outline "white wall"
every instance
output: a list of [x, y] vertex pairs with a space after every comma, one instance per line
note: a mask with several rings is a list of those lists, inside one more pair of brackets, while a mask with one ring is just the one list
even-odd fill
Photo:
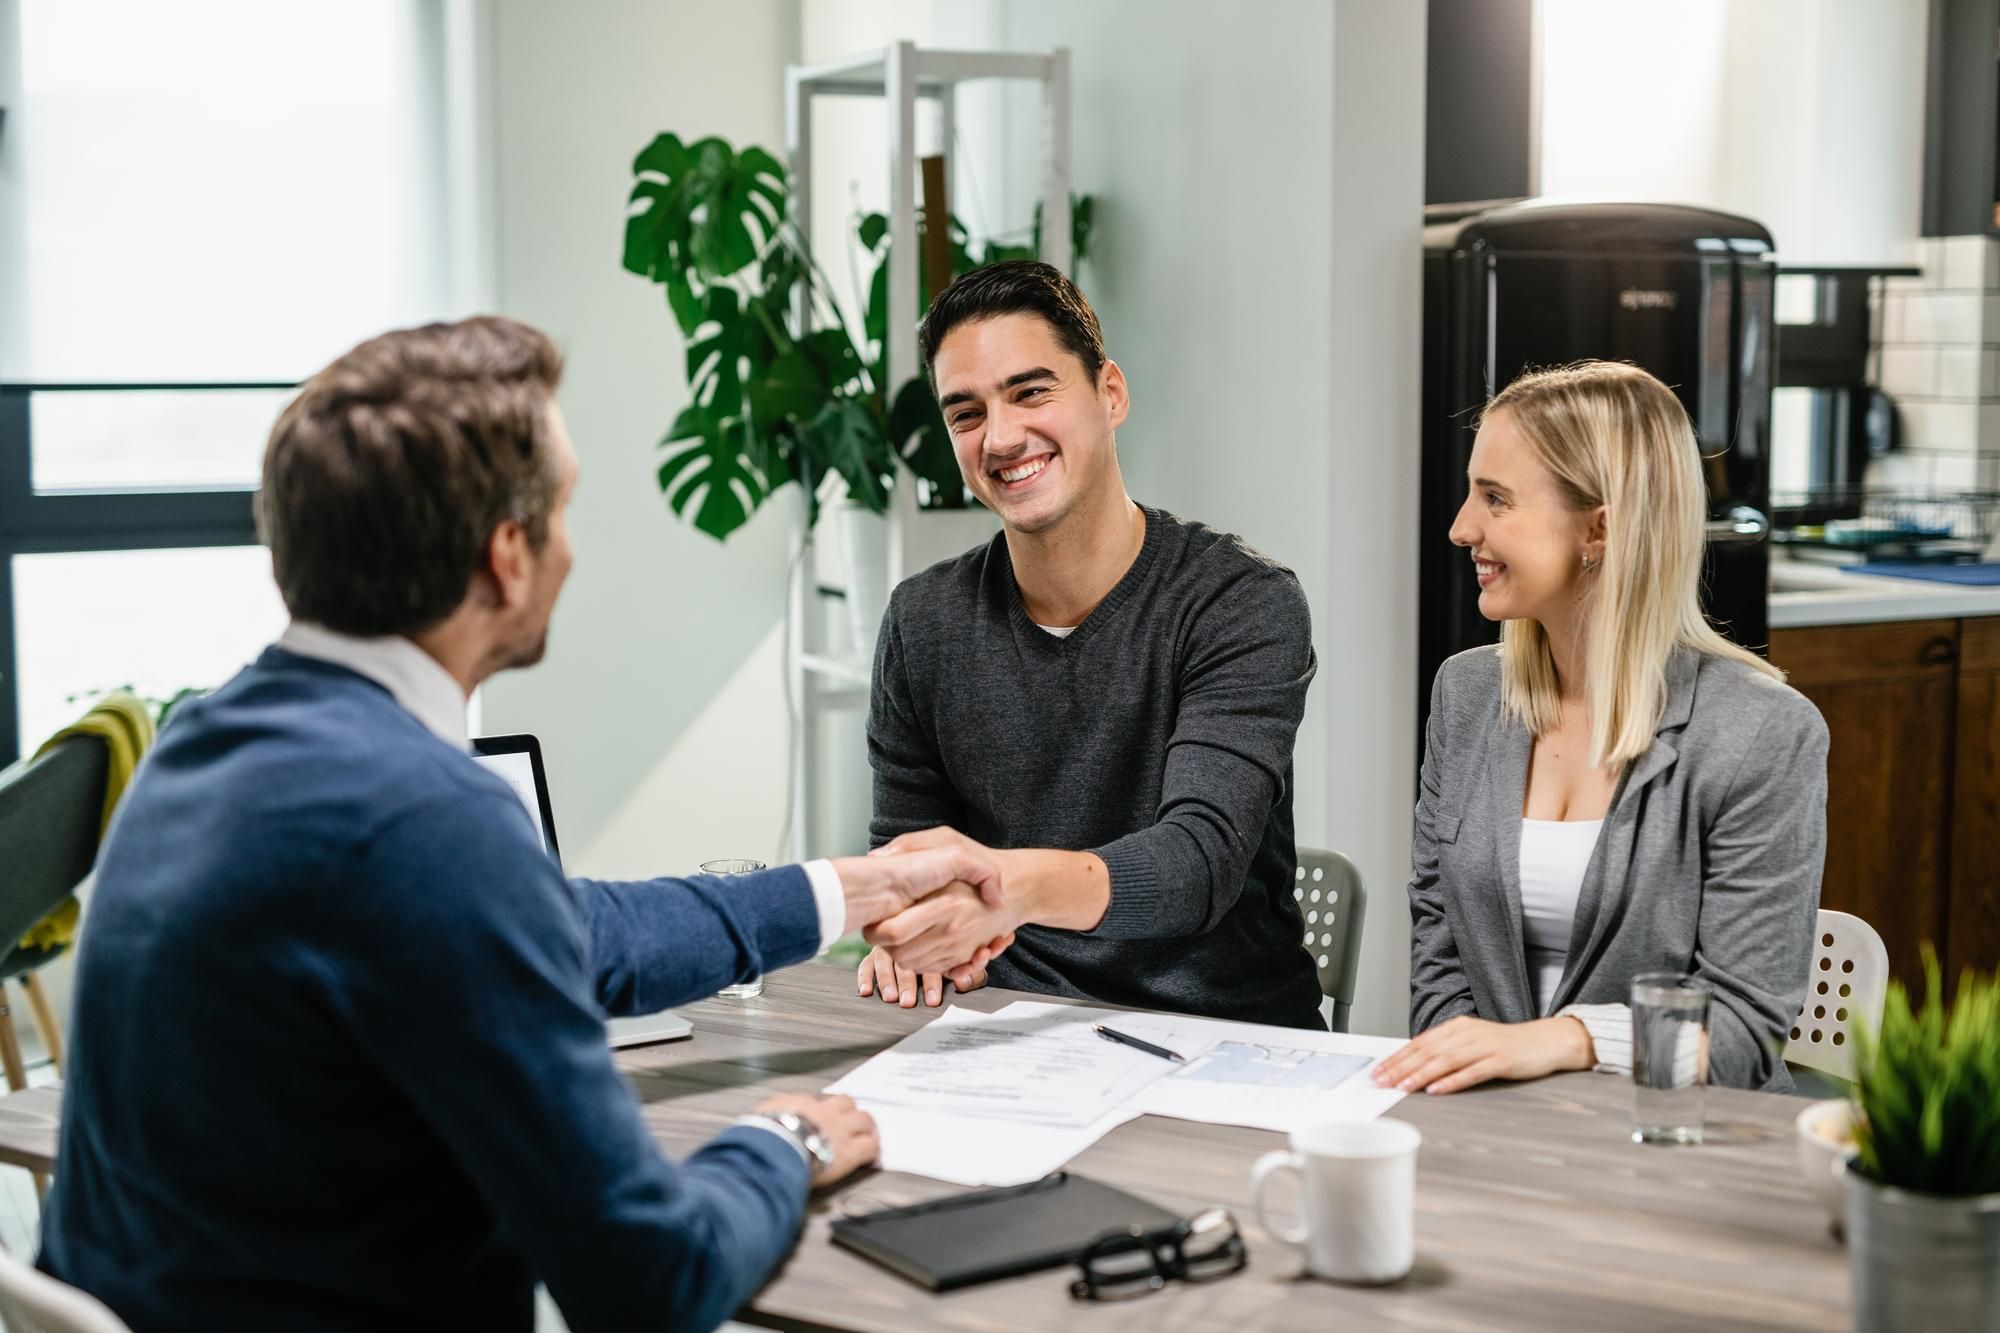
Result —
[[1599, 194], [1700, 204], [1742, 213], [1766, 224], [1789, 262], [1875, 262], [1907, 259], [1919, 226], [1927, 8], [1924, 0], [1540, 0], [1541, 192]]
[[1417, 693], [1416, 630], [1418, 542], [1438, 535], [1417, 533], [1421, 278], [1419, 224], [1423, 191], [1425, 19], [1419, 7], [1386, 0], [1345, 0], [1336, 7], [1333, 86], [1332, 344], [1329, 360], [1332, 399], [1331, 464], [1324, 479], [1329, 593], [1321, 625], [1329, 842], [1358, 861], [1373, 894], [1363, 939], [1363, 970], [1352, 1021], [1355, 1031], [1402, 1035], [1408, 1031], [1409, 915], [1407, 901]]
[[[1401, 1033], [1407, 1016], [1407, 914], [1403, 900], [1414, 771], [1414, 586], [1424, 6], [1392, 0], [1272, 0], [1227, 10], [1193, 0], [1003, 0], [977, 4], [869, 6], [808, 2], [803, 45], [808, 59], [824, 59], [900, 38], [943, 44], [977, 40], [1020, 51], [1072, 50], [1073, 188], [1099, 198], [1093, 257], [1079, 276], [1133, 389], [1133, 411], [1119, 445], [1134, 496], [1240, 534], [1298, 572], [1313, 607], [1320, 671], [1298, 742], [1296, 812], [1301, 843], [1341, 847], [1360, 862], [1373, 891], [1356, 1028]], [[962, 111], [961, 139], [985, 160], [959, 164], [953, 203], [999, 227], [1025, 225], [1039, 184], [1039, 95], [1026, 86]], [[845, 168], [819, 156], [822, 230], [848, 208], [848, 178], [881, 197], [877, 128], [870, 150]]]
[[578, 560], [555, 616], [549, 654], [542, 666], [497, 677], [483, 690], [485, 729], [542, 735], [567, 863], [577, 873], [615, 875], [686, 871], [705, 858], [774, 855], [785, 809], [786, 729], [776, 630], [783, 618], [789, 526], [783, 507], [768, 508], [722, 546], [670, 513], [654, 482], [658, 438], [686, 400], [681, 340], [658, 289], [619, 267], [631, 159], [659, 130], [782, 148], [782, 70], [796, 48], [796, 6], [777, 0], [724, 4], [607, 0], [572, 6], [501, 0], [492, 7], [485, 61], [491, 77], [495, 276], [499, 308], [552, 333], [569, 358], [561, 400], [583, 469], [570, 521]]
[[1730, 0], [1719, 198], [1729, 207], [1762, 220], [1771, 230], [1785, 259], [1794, 262], [1876, 262], [1906, 260], [1920, 226], [1928, 0]]
[[1726, 0], [1620, 0], [1538, 0], [1541, 194], [1601, 194], [1682, 202], [1711, 202], [1718, 192], [1719, 163], [1715, 147], [1723, 131]]

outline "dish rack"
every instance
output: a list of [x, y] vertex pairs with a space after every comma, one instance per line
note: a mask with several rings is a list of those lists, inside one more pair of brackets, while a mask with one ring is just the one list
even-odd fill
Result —
[[1805, 491], [1772, 493], [1773, 540], [1791, 546], [1864, 551], [1872, 558], [1883, 556], [1950, 562], [1979, 559], [2000, 529], [2000, 490], [1901, 490], [1854, 485], [1821, 487]]

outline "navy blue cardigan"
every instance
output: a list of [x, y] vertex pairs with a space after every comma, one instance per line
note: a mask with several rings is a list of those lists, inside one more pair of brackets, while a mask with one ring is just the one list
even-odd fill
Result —
[[731, 1314], [763, 1281], [796, 1237], [809, 1188], [795, 1147], [762, 1129], [731, 1128], [677, 1165], [658, 1151], [606, 1047], [604, 1015], [655, 1011], [811, 956], [820, 940], [811, 888], [795, 866], [746, 880], [564, 881], [506, 783], [427, 731], [376, 684], [346, 669], [273, 648], [217, 693], [182, 706], [126, 796], [104, 848], [80, 951], [58, 1166], [45, 1214], [41, 1267], [101, 1298], [140, 1333], [156, 1330], [531, 1329], [533, 1282], [546, 1282], [573, 1330], [708, 1328]]

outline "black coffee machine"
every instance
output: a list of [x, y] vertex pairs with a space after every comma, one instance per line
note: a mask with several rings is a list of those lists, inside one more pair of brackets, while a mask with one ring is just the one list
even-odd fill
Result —
[[1427, 711], [1429, 684], [1441, 662], [1455, 652], [1497, 640], [1499, 626], [1479, 616], [1473, 563], [1445, 537], [1466, 493], [1466, 472], [1478, 408], [1522, 371], [1592, 358], [1631, 361], [1673, 388], [1696, 426], [1708, 484], [1709, 514], [1703, 606], [1725, 636], [1761, 652], [1767, 640], [1769, 451], [1775, 265], [1772, 238], [1761, 225], [1739, 216], [1677, 205], [1527, 201], [1470, 211], [1448, 206], [1426, 210], [1419, 622], [1420, 714]]

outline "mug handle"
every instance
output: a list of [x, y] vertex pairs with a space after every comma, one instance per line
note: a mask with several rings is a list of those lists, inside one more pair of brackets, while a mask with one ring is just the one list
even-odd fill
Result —
[[1278, 1228], [1271, 1223], [1265, 1209], [1265, 1187], [1274, 1175], [1288, 1172], [1296, 1175], [1302, 1172], [1302, 1165], [1295, 1153], [1283, 1149], [1267, 1152], [1254, 1163], [1250, 1181], [1250, 1192], [1253, 1211], [1258, 1224], [1269, 1234], [1293, 1248], [1304, 1250], [1308, 1233], [1303, 1219], [1293, 1228]]

